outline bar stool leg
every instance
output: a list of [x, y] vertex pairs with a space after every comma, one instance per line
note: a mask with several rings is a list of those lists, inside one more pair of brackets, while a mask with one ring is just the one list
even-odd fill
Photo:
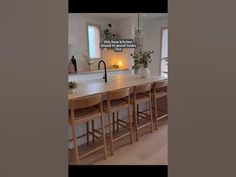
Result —
[[104, 158], [107, 159], [107, 149], [106, 144], [105, 131], [104, 126], [103, 117], [100, 118], [101, 122], [101, 126], [102, 136], [104, 148]]
[[154, 123], [155, 121], [156, 130], [158, 130], [158, 122], [157, 117], [158, 119], [157, 105], [157, 101], [154, 97], [154, 102], [153, 100], [154, 106]]
[[136, 103], [134, 103], [133, 110], [133, 117], [135, 130], [136, 138], [137, 141], [139, 141], [139, 137], [138, 132], [139, 134], [138, 129], [137, 116], [137, 107]]
[[74, 157], [76, 164], [80, 165], [78, 164], [80, 164], [79, 158], [79, 155], [77, 143], [76, 133], [75, 128], [73, 124], [71, 124], [72, 132], [73, 141], [74, 147]]
[[[166, 96], [166, 111], [168, 115], [168, 97], [168, 96]], [[168, 124], [168, 117], [167, 115], [167, 119], [166, 120]]]
[[116, 114], [117, 118], [117, 133], [119, 130], [119, 111], [117, 111], [117, 116]]
[[108, 113], [108, 118], [109, 130], [110, 138], [109, 136], [110, 140], [111, 152], [112, 157], [114, 153], [112, 152], [114, 152], [113, 145], [113, 135], [112, 130], [113, 132], [112, 128], [112, 124], [111, 120], [112, 122], [111, 118], [112, 120], [112, 115], [111, 114], [113, 113], [109, 112]]
[[94, 132], [95, 134], [94, 129], [94, 120], [92, 120], [92, 140], [93, 144], [95, 143]]
[[112, 113], [113, 121], [112, 123], [113, 127], [113, 134], [115, 134], [115, 112]]
[[151, 133], [153, 133], [153, 121], [152, 108], [152, 102], [150, 97], [149, 104], [149, 112], [151, 124], [150, 123], [151, 129]]
[[137, 117], [137, 124], [139, 125], [140, 124], [139, 119], [139, 104], [137, 104], [137, 115], [136, 113]]
[[87, 145], [89, 145], [89, 122], [86, 122], [86, 133], [87, 141]]
[[133, 143], [133, 135], [132, 124], [132, 120], [130, 112], [130, 105], [128, 108], [128, 119], [129, 123], [130, 135], [130, 139], [132, 145]]

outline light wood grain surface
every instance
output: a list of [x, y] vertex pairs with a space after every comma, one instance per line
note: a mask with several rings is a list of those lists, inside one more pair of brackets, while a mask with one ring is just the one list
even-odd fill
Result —
[[156, 76], [152, 75], [146, 78], [142, 78], [141, 79], [139, 75], [131, 74], [120, 74], [113, 77], [108, 78], [108, 82], [106, 83], [105, 84], [104, 79], [98, 79], [79, 81], [78, 83], [78, 87], [76, 88], [76, 92], [72, 94], [68, 94], [68, 99], [71, 100], [73, 99], [91, 95], [99, 93], [105, 94], [109, 91], [129, 87], [134, 87], [134, 86], [143, 84], [156, 82], [167, 79], [168, 78], [164, 77]]

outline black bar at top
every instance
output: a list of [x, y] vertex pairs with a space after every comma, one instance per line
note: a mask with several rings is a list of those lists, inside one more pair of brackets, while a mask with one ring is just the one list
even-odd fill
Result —
[[69, 13], [139, 13], [149, 13], [168, 13], [168, 1], [166, 0], [149, 0], [141, 1], [135, 0], [137, 1], [121, 0], [98, 0], [94, 1], [90, 0], [68, 0], [68, 7]]

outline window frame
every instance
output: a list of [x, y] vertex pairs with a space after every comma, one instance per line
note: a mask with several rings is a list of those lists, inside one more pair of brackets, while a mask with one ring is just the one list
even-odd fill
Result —
[[[102, 51], [100, 47], [101, 37], [101, 25], [100, 24], [86, 23], [86, 27], [87, 39], [87, 47], [88, 51], [87, 49], [88, 53], [89, 59], [93, 59], [93, 60], [97, 59], [101, 59], [102, 55]], [[99, 44], [100, 54], [100, 58], [90, 58], [89, 42], [89, 36], [88, 27], [90, 26], [94, 26], [98, 28], [99, 30], [99, 36], [100, 40]]]
[[[166, 27], [161, 27], [160, 30], [160, 34], [161, 32], [160, 37], [160, 57], [159, 72], [160, 77], [162, 74], [162, 69], [161, 71], [162, 67], [162, 60], [166, 60], [162, 58], [162, 50], [163, 36], [163, 31], [167, 29], [168, 31], [168, 26], [164, 26]], [[169, 30], [168, 32], [168, 42], [169, 40]], [[167, 71], [167, 75], [168, 77], [168, 72], [170, 71]], [[168, 55], [167, 59], [169, 57]], [[169, 46], [169, 43], [168, 44]], [[169, 50], [169, 47], [168, 48]], [[167, 66], [168, 68], [168, 65]]]

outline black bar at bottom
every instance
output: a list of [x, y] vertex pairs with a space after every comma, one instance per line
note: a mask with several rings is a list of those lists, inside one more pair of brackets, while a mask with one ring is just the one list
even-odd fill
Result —
[[127, 173], [129, 173], [133, 176], [135, 174], [146, 177], [150, 176], [167, 177], [168, 175], [168, 166], [166, 165], [119, 165], [115, 166], [111, 165], [96, 165], [91, 166], [83, 165], [69, 165], [69, 177], [89, 176], [96, 175], [96, 176], [109, 177], [118, 176], [120, 177], [127, 176]]

